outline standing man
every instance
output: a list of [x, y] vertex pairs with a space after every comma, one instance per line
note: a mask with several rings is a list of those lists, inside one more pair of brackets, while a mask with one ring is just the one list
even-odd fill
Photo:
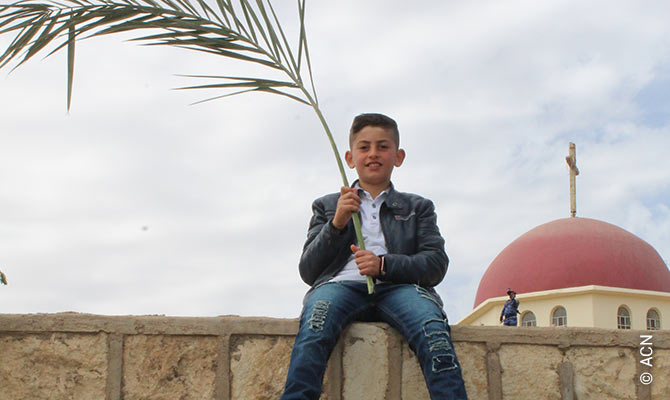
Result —
[[506, 326], [517, 326], [517, 314], [519, 314], [518, 308], [520, 303], [515, 299], [516, 295], [515, 291], [508, 288], [507, 292], [509, 299], [505, 303], [500, 316], [500, 321]]

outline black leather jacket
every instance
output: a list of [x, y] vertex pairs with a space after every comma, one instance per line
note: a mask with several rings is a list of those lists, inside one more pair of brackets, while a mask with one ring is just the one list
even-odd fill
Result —
[[[390, 190], [380, 210], [380, 221], [388, 252], [385, 256], [386, 275], [377, 279], [382, 281], [414, 284], [427, 288], [432, 288], [442, 281], [446, 273], [449, 261], [444, 248], [444, 240], [440, 233], [436, 223], [437, 218], [432, 201], [414, 194], [397, 192], [391, 184]], [[334, 230], [330, 222], [335, 214], [339, 193], [333, 193], [315, 200], [312, 205], [313, 213], [309, 226], [308, 235], [299, 264], [300, 277], [313, 288], [329, 280], [342, 270], [351, 254], [350, 244], [357, 242], [351, 219], [341, 234]]]

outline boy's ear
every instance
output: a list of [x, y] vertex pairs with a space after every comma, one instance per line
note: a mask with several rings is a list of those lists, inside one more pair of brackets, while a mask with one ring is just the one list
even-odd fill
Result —
[[402, 164], [406, 156], [406, 154], [404, 150], [402, 149], [398, 149], [396, 154], [396, 158], [395, 167], [400, 167]]
[[355, 166], [353, 162], [353, 156], [350, 150], [347, 150], [345, 153], [345, 160], [348, 166], [353, 169]]

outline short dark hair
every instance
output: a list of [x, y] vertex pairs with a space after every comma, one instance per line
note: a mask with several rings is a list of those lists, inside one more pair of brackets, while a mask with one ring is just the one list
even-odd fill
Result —
[[349, 140], [350, 148], [353, 144], [355, 135], [366, 126], [373, 126], [380, 127], [388, 131], [392, 136], [397, 148], [399, 148], [399, 133], [398, 126], [395, 120], [385, 115], [377, 113], [364, 113], [356, 116], [354, 119], [350, 129]]

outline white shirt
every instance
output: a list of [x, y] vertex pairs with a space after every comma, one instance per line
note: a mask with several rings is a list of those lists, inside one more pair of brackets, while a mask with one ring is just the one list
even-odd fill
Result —
[[[385, 241], [381, 227], [379, 214], [382, 204], [388, 193], [389, 188], [385, 190], [374, 199], [372, 199], [371, 195], [356, 184], [355, 188], [359, 189], [359, 194], [361, 201], [359, 211], [361, 222], [361, 229], [365, 245], [365, 249], [371, 251], [377, 256], [386, 254], [387, 252]], [[359, 281], [366, 281], [366, 275], [361, 275], [352, 253], [347, 263], [341, 271], [330, 280], [333, 281], [340, 281], [344, 280]]]

